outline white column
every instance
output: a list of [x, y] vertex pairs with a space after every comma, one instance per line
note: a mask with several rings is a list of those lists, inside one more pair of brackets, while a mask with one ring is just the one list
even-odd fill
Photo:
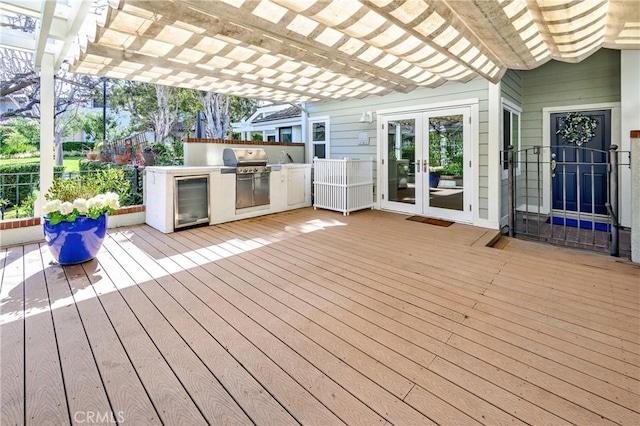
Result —
[[303, 142], [305, 146], [305, 152], [303, 155], [303, 160], [309, 157], [308, 152], [311, 152], [311, 146], [309, 143], [310, 138], [309, 137], [309, 133], [308, 122], [309, 118], [306, 109], [307, 103], [301, 103], [302, 108], [301, 115], [301, 131], [302, 135], [301, 142]]
[[631, 187], [631, 228], [631, 260], [636, 263], [640, 263], [640, 166], [640, 130], [630, 131], [631, 141], [631, 162], [632, 166]]
[[[488, 93], [488, 190], [488, 225], [494, 229], [499, 229], [501, 216], [502, 196], [506, 196], [509, 194], [501, 194], [502, 184], [502, 171], [500, 160], [502, 146], [501, 130], [502, 107], [501, 94], [501, 82], [494, 84], [489, 82]], [[476, 183], [476, 187], [479, 192], [479, 183]]]
[[40, 195], [35, 204], [34, 211], [34, 216], [40, 216], [44, 202], [44, 196], [49, 189], [53, 181], [54, 163], [53, 157], [54, 137], [55, 120], [54, 113], [55, 94], [54, 87], [54, 58], [52, 54], [44, 53], [42, 60], [40, 75], [40, 189]]
[[[628, 152], [631, 149], [630, 144], [630, 132], [636, 130], [640, 130], [640, 80], [638, 76], [640, 72], [640, 50], [621, 50], [621, 105], [620, 142], [619, 151], [624, 151]], [[632, 189], [630, 183], [632, 180], [630, 167], [623, 165], [619, 169], [619, 186], [620, 190], [619, 195], [619, 212], [621, 225], [627, 227], [632, 226], [631, 221], [632, 212], [631, 205]], [[626, 152], [620, 156], [620, 163], [627, 163]], [[639, 192], [633, 196], [640, 197]], [[638, 221], [636, 225], [640, 224]]]

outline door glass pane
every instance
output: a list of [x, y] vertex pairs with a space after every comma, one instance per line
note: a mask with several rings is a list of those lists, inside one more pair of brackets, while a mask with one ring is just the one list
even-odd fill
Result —
[[464, 179], [463, 154], [463, 114], [434, 117], [429, 117], [429, 160], [430, 166], [429, 187], [429, 206], [439, 208], [463, 211], [464, 195], [463, 187]]
[[313, 144], [314, 157], [316, 157], [320, 159], [322, 159], [326, 158], [326, 148], [325, 144], [321, 143], [323, 144]]
[[400, 202], [410, 204], [416, 204], [416, 194], [415, 159], [415, 130], [416, 126], [415, 119], [388, 121], [388, 187], [389, 201]]
[[325, 141], [325, 123], [323, 122], [312, 123], [312, 141], [314, 142]]

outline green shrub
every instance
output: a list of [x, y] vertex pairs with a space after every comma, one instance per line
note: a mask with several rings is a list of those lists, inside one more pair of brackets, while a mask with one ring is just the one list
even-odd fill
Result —
[[71, 141], [67, 142], [63, 142], [62, 146], [65, 153], [72, 152], [79, 152], [92, 150], [94, 146], [94, 142], [86, 142]]
[[173, 150], [176, 158], [177, 157], [183, 157], [184, 155], [183, 145], [182, 140], [178, 139], [173, 141]]
[[84, 159], [79, 159], [79, 170], [81, 174], [94, 172], [100, 170], [117, 169], [122, 170], [124, 176], [128, 183], [127, 191], [123, 193], [119, 193], [121, 197], [120, 202], [121, 206], [125, 206], [138, 205], [143, 203], [142, 170], [137, 170], [137, 180], [136, 177], [136, 169], [134, 166], [130, 165], [119, 166], [114, 164]]
[[125, 171], [109, 167], [108, 168], [67, 178], [54, 179], [53, 183], [46, 195], [47, 200], [58, 199], [64, 201], [72, 202], [78, 198], [88, 199], [102, 193], [111, 192], [116, 192], [122, 199], [128, 192], [130, 183], [125, 177]]
[[151, 145], [153, 151], [156, 155], [155, 164], [156, 166], [160, 166], [177, 165], [176, 158], [178, 156], [174, 151], [172, 145], [161, 143], [155, 143]]
[[[34, 162], [32, 163], [25, 163], [9, 165], [0, 165], [0, 198], [5, 201], [5, 207], [12, 207], [20, 204], [26, 199], [32, 195], [32, 191], [38, 187], [40, 175], [40, 162]], [[62, 177], [64, 170], [64, 166], [54, 166], [54, 177]]]
[[463, 170], [462, 163], [460, 162], [451, 162], [443, 168], [442, 174], [446, 175], [457, 176], [463, 176]]
[[17, 117], [9, 120], [6, 125], [3, 125], [2, 136], [0, 139], [0, 152], [4, 155], [9, 155], [38, 150], [40, 134], [39, 123], [35, 120], [22, 117]]

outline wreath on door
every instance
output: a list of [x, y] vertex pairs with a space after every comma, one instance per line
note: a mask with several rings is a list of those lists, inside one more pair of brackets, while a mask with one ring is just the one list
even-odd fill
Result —
[[562, 120], [561, 128], [555, 133], [564, 137], [567, 142], [580, 146], [592, 140], [595, 135], [598, 122], [595, 118], [576, 112], [569, 112]]

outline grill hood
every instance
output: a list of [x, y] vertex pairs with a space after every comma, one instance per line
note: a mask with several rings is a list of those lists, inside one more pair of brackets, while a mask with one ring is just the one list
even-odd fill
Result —
[[264, 149], [260, 148], [225, 148], [223, 151], [223, 162], [225, 166], [237, 167], [248, 166], [266, 166], [268, 162], [268, 158]]

